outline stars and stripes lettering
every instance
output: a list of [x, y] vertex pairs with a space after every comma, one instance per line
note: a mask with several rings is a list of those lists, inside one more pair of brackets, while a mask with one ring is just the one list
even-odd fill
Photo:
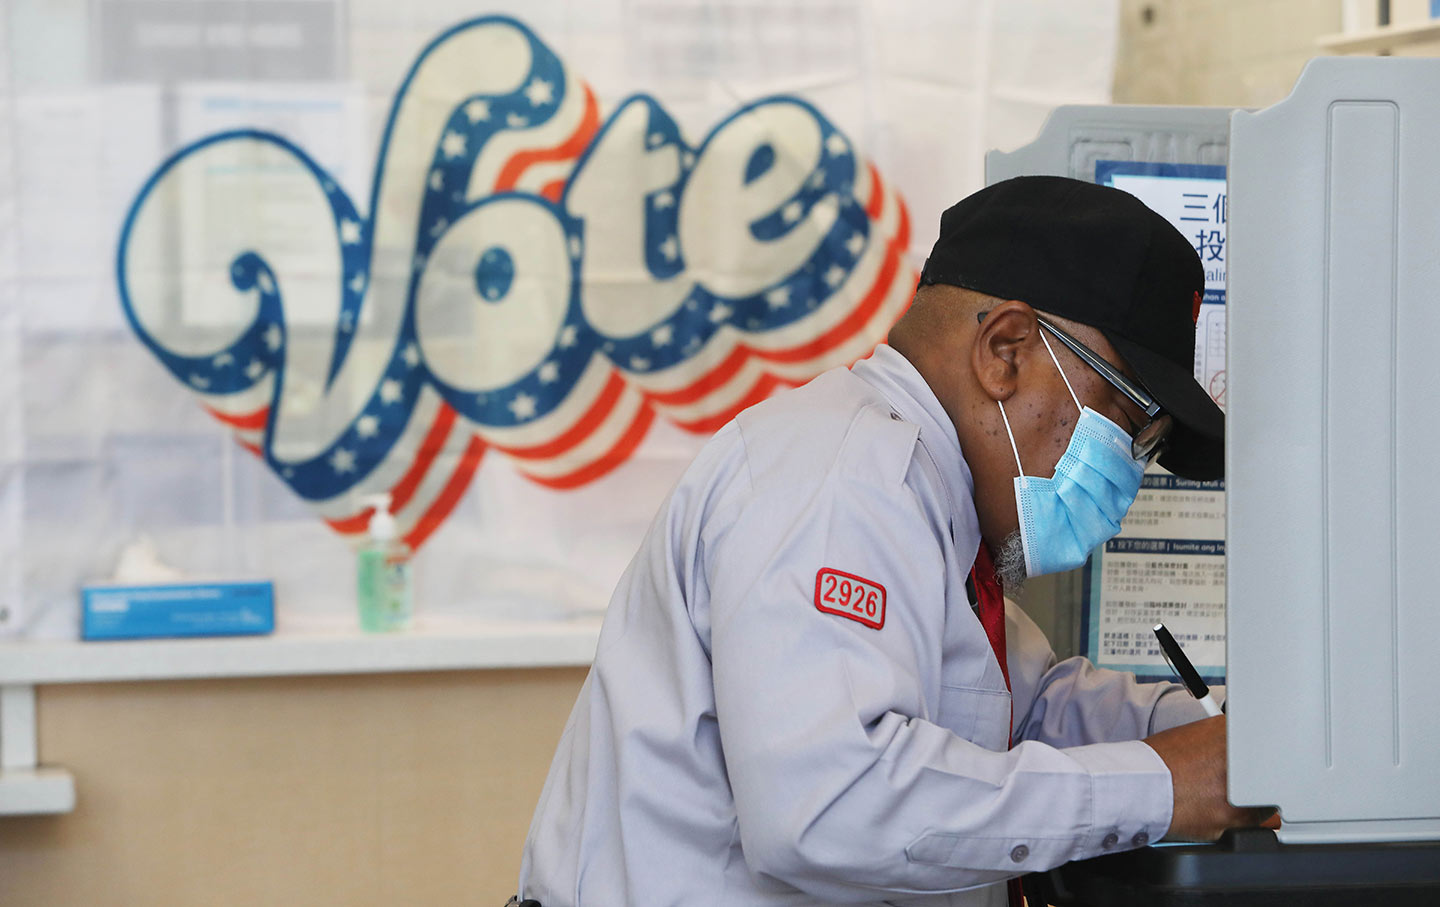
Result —
[[[204, 137], [164, 161], [137, 194], [122, 231], [116, 268], [122, 305], [138, 337], [172, 375], [342, 535], [358, 536], [369, 518], [359, 498], [388, 490], [406, 541], [415, 549], [444, 521], [488, 452], [508, 457], [533, 481], [560, 490], [593, 482], [630, 457], [657, 415], [693, 432], [710, 432], [771, 392], [867, 354], [906, 305], [916, 277], [902, 257], [910, 232], [904, 202], [819, 110], [797, 97], [770, 97], [743, 106], [693, 144], [654, 97], [634, 96], [602, 120], [594, 93], [530, 29], [513, 19], [491, 16], [456, 25], [425, 48], [401, 84], [381, 141], [368, 207], [364, 212], [303, 149], [279, 134], [247, 129]], [[209, 198], [245, 199], [244, 212], [205, 212]], [[230, 250], [229, 266], [215, 266], [214, 250]]]

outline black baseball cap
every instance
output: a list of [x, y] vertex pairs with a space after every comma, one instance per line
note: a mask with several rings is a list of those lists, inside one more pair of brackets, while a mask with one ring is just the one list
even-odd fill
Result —
[[960, 201], [941, 215], [940, 234], [922, 271], [919, 285], [948, 284], [999, 298], [1022, 300], [1035, 309], [1098, 328], [1175, 422], [1168, 445], [1158, 462], [1177, 475], [1193, 479], [1214, 479], [1224, 475], [1224, 414], [1194, 378], [1195, 324], [1204, 290], [1204, 272], [1195, 248], [1175, 227], [1128, 192], [1083, 181], [1052, 176], [1027, 176], [996, 183]]

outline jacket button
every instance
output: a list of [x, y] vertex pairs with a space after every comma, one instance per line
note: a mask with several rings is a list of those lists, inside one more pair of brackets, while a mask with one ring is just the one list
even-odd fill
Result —
[[1104, 849], [1109, 849], [1114, 847], [1118, 843], [1119, 839], [1118, 834], [1111, 832], [1105, 836], [1101, 843]]
[[1132, 839], [1133, 846], [1142, 847], [1148, 844], [1149, 840], [1149, 837], [1147, 833], [1142, 831], [1136, 834]]
[[1020, 844], [1013, 848], [1010, 854], [1012, 861], [1016, 863], [1022, 862], [1029, 857], [1029, 847], [1023, 844]]

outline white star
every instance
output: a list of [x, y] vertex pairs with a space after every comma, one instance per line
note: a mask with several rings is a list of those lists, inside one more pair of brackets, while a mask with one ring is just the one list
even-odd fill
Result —
[[673, 328], [669, 325], [660, 325], [651, 332], [650, 337], [653, 346], [657, 348], [663, 347], [671, 343], [673, 336]]
[[539, 381], [543, 384], [550, 384], [557, 380], [559, 376], [559, 369], [557, 364], [553, 361], [548, 361], [543, 363], [538, 372]]
[[426, 255], [417, 253], [414, 259], [414, 270], [418, 272], [424, 269], [426, 262]]
[[212, 366], [216, 368], [223, 368], [233, 364], [234, 358], [230, 353], [226, 352], [216, 355], [212, 360]]
[[339, 331], [346, 333], [351, 333], [354, 329], [353, 316], [351, 312], [346, 312], [341, 315], [339, 326]]
[[363, 438], [367, 438], [375, 436], [378, 432], [378, 426], [379, 420], [376, 416], [370, 415], [366, 415], [361, 417], [357, 420], [355, 429], [358, 437]]
[[656, 210], [668, 209], [674, 205], [674, 196], [670, 191], [666, 190], [657, 194], [654, 199], [654, 206]]
[[717, 302], [711, 309], [708, 316], [710, 321], [717, 324], [723, 322], [730, 317], [733, 312], [731, 308], [727, 306], [722, 302]]
[[838, 265], [832, 265], [827, 271], [824, 277], [826, 284], [833, 288], [837, 287], [844, 281], [846, 274], [846, 270]]
[[273, 280], [268, 273], [262, 272], [258, 275], [257, 282], [263, 292], [267, 294], [273, 293], [275, 288]]
[[490, 107], [487, 101], [479, 99], [474, 99], [464, 106], [464, 113], [467, 118], [472, 124], [488, 119], [490, 115]]
[[395, 379], [386, 379], [380, 384], [379, 395], [382, 402], [387, 404], [397, 402], [401, 400], [403, 392], [401, 382]]
[[523, 116], [517, 113], [512, 112], [507, 117], [506, 124], [512, 128], [522, 128], [528, 124], [528, 120]]
[[421, 357], [417, 345], [413, 342], [406, 345], [401, 354], [402, 359], [409, 368], [415, 368], [419, 363]]
[[824, 171], [817, 169], [811, 177], [807, 184], [811, 187], [818, 189], [823, 185], [825, 178]]
[[361, 240], [361, 225], [357, 221], [346, 218], [341, 220], [340, 229], [341, 244], [348, 245], [358, 244]]
[[259, 359], [252, 359], [245, 369], [245, 374], [251, 381], [258, 380], [265, 370], [264, 364]]
[[802, 204], [798, 201], [792, 201], [782, 209], [782, 219], [787, 223], [794, 223], [799, 220], [803, 212]]
[[358, 271], [349, 283], [350, 289], [357, 294], [363, 292], [366, 282], [364, 274]]
[[267, 348], [273, 352], [279, 349], [283, 340], [283, 336], [280, 327], [276, 324], [271, 324], [264, 333], [263, 340]]
[[570, 236], [568, 243], [571, 257], [577, 259], [581, 256], [583, 249], [582, 240], [577, 236]]
[[563, 349], [569, 348], [575, 345], [578, 339], [578, 332], [576, 327], [571, 324], [567, 324], [561, 331], [558, 346]]
[[765, 293], [766, 303], [772, 308], [779, 308], [788, 305], [790, 298], [788, 286], [781, 285]]
[[858, 256], [864, 248], [865, 242], [865, 236], [859, 232], [855, 232], [846, 243], [846, 248], [852, 256]]
[[205, 390], [210, 384], [210, 380], [198, 374], [192, 374], [189, 379], [189, 383], [198, 389]]
[[691, 151], [687, 151], [682, 154], [682, 160], [684, 167], [688, 169], [694, 165], [695, 161], [695, 155]]
[[554, 86], [549, 82], [537, 77], [533, 79], [525, 89], [524, 93], [532, 105], [537, 107], [554, 101]]
[[441, 147], [442, 153], [448, 158], [457, 158], [465, 154], [467, 145], [465, 135], [452, 131], [447, 131], [442, 138]]
[[827, 139], [825, 145], [828, 152], [833, 156], [839, 156], [845, 154], [848, 150], [849, 146], [845, 139], [837, 132], [833, 132]]
[[522, 392], [517, 394], [508, 406], [515, 418], [521, 421], [535, 417], [537, 400], [533, 397]]
[[636, 371], [644, 371], [649, 369], [650, 361], [643, 357], [637, 355], [630, 358], [630, 367]]
[[336, 448], [329, 461], [333, 471], [337, 474], [343, 474], [354, 471], [355, 467], [355, 456], [354, 452], [343, 448]]
[[653, 149], [661, 145], [664, 141], [664, 137], [659, 133], [651, 133], [648, 138], [649, 147]]
[[442, 217], [437, 220], [430, 230], [430, 235], [433, 237], [437, 237], [444, 232], [449, 225], [447, 220]]
[[678, 244], [675, 236], [672, 235], [662, 242], [658, 248], [664, 258], [668, 261], [674, 261], [678, 255]]
[[428, 184], [431, 189], [435, 191], [439, 191], [443, 189], [444, 183], [444, 173], [437, 169], [432, 171], [429, 177]]

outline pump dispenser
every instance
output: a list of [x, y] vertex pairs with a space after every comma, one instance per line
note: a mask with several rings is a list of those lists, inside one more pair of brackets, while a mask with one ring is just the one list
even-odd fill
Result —
[[398, 536], [398, 525], [390, 510], [392, 497], [387, 493], [364, 497], [361, 502], [374, 508], [368, 524], [366, 541], [357, 556], [357, 598], [361, 630], [368, 632], [385, 632], [405, 629], [409, 626], [412, 614], [412, 591], [408, 548]]

